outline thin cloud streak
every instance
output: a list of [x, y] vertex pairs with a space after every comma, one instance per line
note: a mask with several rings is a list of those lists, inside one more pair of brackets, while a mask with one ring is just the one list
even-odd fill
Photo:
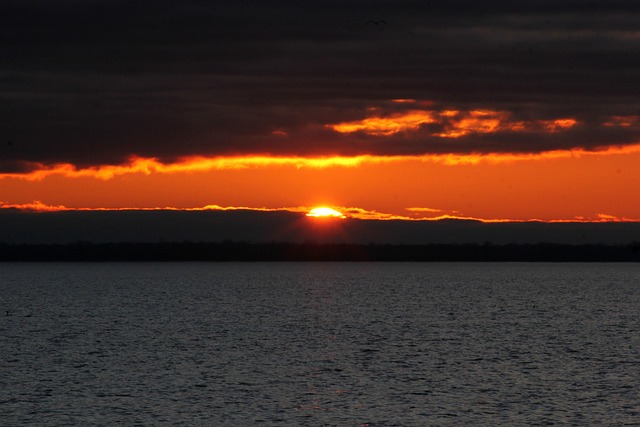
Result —
[[631, 145], [605, 147], [595, 150], [576, 149], [568, 150], [556, 150], [538, 153], [439, 154], [429, 155], [379, 156], [374, 155], [319, 157], [288, 157], [266, 156], [226, 157], [194, 157], [184, 158], [174, 163], [164, 163], [155, 158], [132, 157], [129, 162], [121, 165], [109, 165], [80, 168], [71, 164], [58, 164], [51, 166], [36, 164], [30, 165], [31, 171], [26, 173], [10, 173], [0, 174], [0, 179], [20, 179], [32, 181], [42, 180], [52, 176], [62, 176], [66, 178], [91, 178], [103, 180], [109, 180], [115, 177], [130, 174], [164, 174], [187, 173], [256, 168], [283, 167], [323, 169], [336, 167], [355, 168], [362, 165], [407, 162], [418, 162], [444, 164], [449, 166], [488, 163], [492, 164], [574, 158], [594, 156], [640, 153], [640, 143]]

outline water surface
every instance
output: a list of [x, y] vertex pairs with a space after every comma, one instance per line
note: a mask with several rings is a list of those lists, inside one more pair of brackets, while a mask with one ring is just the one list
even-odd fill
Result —
[[75, 425], [337, 425], [341, 426], [508, 425], [640, 425], [640, 319], [640, 267], [636, 264], [398, 263], [132, 263], [64, 264], [0, 263], [1, 314], [0, 329], [0, 424]]

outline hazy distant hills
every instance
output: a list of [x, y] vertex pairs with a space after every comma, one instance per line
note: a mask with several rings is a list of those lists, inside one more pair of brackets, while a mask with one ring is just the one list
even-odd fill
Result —
[[67, 211], [41, 213], [27, 212], [6, 209], [0, 211], [0, 243], [70, 243], [82, 241], [98, 243], [119, 242], [219, 242], [226, 241], [263, 243], [268, 242], [297, 242], [379, 244], [482, 244], [486, 242], [501, 245], [512, 243], [604, 244], [616, 245], [640, 242], [640, 223], [486, 223], [456, 220], [436, 221], [389, 221], [346, 219], [320, 220], [307, 217], [300, 213], [284, 212], [264, 212], [244, 210], [226, 211]]

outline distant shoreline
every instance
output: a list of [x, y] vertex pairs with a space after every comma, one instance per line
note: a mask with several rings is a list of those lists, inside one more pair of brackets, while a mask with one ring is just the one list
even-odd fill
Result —
[[66, 244], [16, 244], [0, 243], [0, 262], [98, 262], [121, 261], [210, 261], [214, 262], [235, 261], [320, 261], [371, 262], [449, 262], [453, 261], [500, 262], [640, 262], [640, 241], [624, 245], [539, 243], [535, 244], [383, 244], [305, 243], [282, 242], [262, 243], [224, 241], [220, 242], [173, 242], [139, 243], [130, 242], [108, 243], [79, 242]]

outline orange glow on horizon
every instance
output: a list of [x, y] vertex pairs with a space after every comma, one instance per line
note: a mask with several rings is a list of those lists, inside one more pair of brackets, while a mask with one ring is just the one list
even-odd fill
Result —
[[319, 218], [339, 218], [344, 219], [347, 217], [340, 212], [332, 208], [328, 207], [316, 207], [307, 212], [306, 216], [310, 217]]
[[[591, 217], [578, 216], [568, 219], [560, 219], [542, 220], [537, 218], [523, 219], [495, 218], [482, 218], [461, 215], [460, 213], [442, 213], [440, 209], [424, 208], [406, 208], [407, 211], [421, 213], [441, 213], [434, 216], [416, 216], [398, 215], [351, 207], [340, 207], [336, 209], [328, 207], [320, 207], [310, 208], [306, 206], [274, 208], [238, 206], [227, 206], [209, 205], [201, 207], [184, 208], [170, 207], [106, 208], [72, 208], [61, 205], [54, 206], [45, 204], [38, 199], [31, 203], [19, 204], [11, 204], [0, 201], [0, 209], [15, 209], [20, 211], [40, 213], [70, 211], [198, 211], [235, 211], [239, 210], [265, 212], [289, 212], [303, 214], [308, 217], [323, 219], [324, 218], [388, 221], [393, 220], [410, 221], [466, 220], [487, 223], [508, 223], [537, 222], [560, 223], [598, 223], [621, 222], [640, 222], [640, 218], [630, 218], [601, 213]], [[347, 212], [348, 216], [342, 213]]]
[[608, 147], [595, 151], [580, 149], [521, 154], [514, 153], [453, 155], [318, 157], [313, 158], [252, 156], [242, 157], [189, 157], [174, 163], [163, 163], [155, 159], [134, 158], [127, 164], [79, 169], [72, 165], [53, 166], [27, 174], [4, 175], [0, 185], [0, 208], [37, 212], [76, 210], [227, 210], [290, 211], [303, 216], [320, 203], [326, 204], [351, 219], [408, 220], [466, 219], [487, 222], [519, 221], [570, 222], [595, 222], [638, 221], [640, 217], [640, 200], [636, 197], [640, 182], [640, 144], [626, 146]]

